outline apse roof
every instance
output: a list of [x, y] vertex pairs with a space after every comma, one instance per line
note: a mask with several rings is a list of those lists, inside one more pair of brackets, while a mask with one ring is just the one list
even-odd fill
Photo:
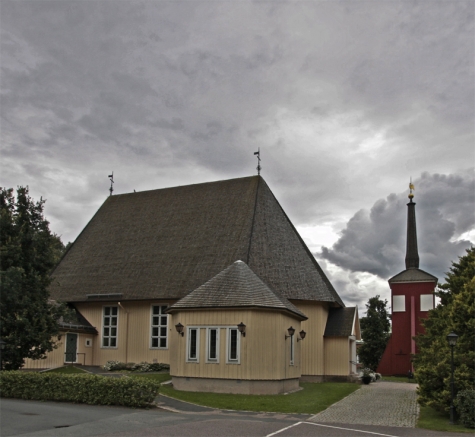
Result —
[[184, 309], [222, 308], [268, 308], [289, 311], [303, 319], [307, 318], [301, 311], [285, 298], [280, 296], [272, 290], [242, 261], [239, 260], [234, 263], [170, 307], [169, 311]]

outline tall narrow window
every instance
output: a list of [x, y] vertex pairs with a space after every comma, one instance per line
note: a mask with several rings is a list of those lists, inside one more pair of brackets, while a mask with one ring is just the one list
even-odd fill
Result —
[[103, 319], [102, 342], [102, 347], [109, 348], [117, 348], [118, 328], [118, 306], [104, 306], [103, 309]]
[[295, 335], [292, 335], [290, 338], [290, 365], [294, 365], [295, 348], [294, 339]]
[[211, 328], [207, 328], [207, 363], [219, 363], [219, 328]]
[[238, 364], [240, 363], [240, 336], [237, 328], [228, 328], [227, 343], [227, 363]]
[[151, 310], [151, 333], [150, 348], [165, 349], [167, 348], [168, 326], [168, 316], [165, 312], [169, 306], [166, 305], [152, 305]]
[[187, 362], [199, 362], [199, 328], [192, 328], [188, 328], [187, 343]]

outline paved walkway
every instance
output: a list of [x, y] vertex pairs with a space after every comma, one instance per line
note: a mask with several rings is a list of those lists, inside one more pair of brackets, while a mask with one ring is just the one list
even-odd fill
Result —
[[360, 389], [308, 420], [317, 423], [337, 423], [367, 425], [378, 425], [415, 428], [419, 412], [416, 391], [417, 384], [379, 381], [368, 385], [363, 385]]

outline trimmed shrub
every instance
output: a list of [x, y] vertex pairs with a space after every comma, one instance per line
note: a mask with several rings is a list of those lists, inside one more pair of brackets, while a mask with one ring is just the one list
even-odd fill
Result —
[[461, 390], [457, 395], [456, 399], [454, 403], [461, 423], [468, 428], [475, 428], [475, 390]]
[[110, 360], [112, 361], [107, 361], [103, 367], [103, 369], [107, 371], [126, 370], [127, 365], [125, 363], [114, 360]]
[[141, 362], [131, 367], [131, 371], [136, 372], [156, 372], [161, 370], [162, 369], [162, 365], [158, 363], [153, 363]]
[[66, 401], [70, 402], [100, 405], [116, 405], [132, 407], [145, 407], [150, 405], [158, 394], [160, 383], [142, 378], [129, 378], [125, 377], [119, 378], [102, 377], [97, 375], [44, 373], [13, 371], [1, 371], [0, 376], [0, 397], [50, 401]]

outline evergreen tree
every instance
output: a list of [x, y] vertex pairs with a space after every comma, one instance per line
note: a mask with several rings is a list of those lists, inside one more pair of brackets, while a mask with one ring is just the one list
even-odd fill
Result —
[[382, 301], [378, 295], [370, 298], [366, 306], [366, 317], [361, 318], [360, 322], [362, 339], [365, 341], [359, 348], [358, 353], [360, 361], [369, 369], [376, 370], [383, 354], [390, 336], [390, 326], [389, 317], [387, 309], [387, 301]]
[[1, 367], [8, 370], [17, 369], [23, 365], [25, 358], [39, 359], [54, 348], [53, 336], [58, 334], [58, 320], [66, 311], [65, 307], [50, 301], [47, 288], [51, 281], [50, 273], [62, 254], [64, 247], [59, 237], [50, 232], [48, 222], [43, 215], [44, 199], [34, 202], [29, 195], [27, 187], [18, 187], [16, 198], [13, 189], [0, 188], [0, 277], [1, 281], [0, 298], [0, 337], [5, 341], [5, 348], [2, 352], [2, 360]]
[[475, 377], [475, 350], [474, 346], [475, 316], [475, 248], [467, 249], [467, 254], [459, 259], [458, 263], [453, 264], [446, 278], [446, 283], [440, 286], [435, 295], [441, 298], [441, 303], [434, 309], [430, 311], [427, 319], [422, 322], [425, 328], [425, 334], [416, 337], [418, 352], [414, 360], [416, 378], [419, 384], [419, 402], [423, 405], [428, 405], [441, 412], [449, 412], [451, 403], [450, 381], [451, 377], [451, 352], [446, 337], [452, 331], [459, 335], [457, 344], [454, 348], [454, 367], [455, 391], [474, 389]]

